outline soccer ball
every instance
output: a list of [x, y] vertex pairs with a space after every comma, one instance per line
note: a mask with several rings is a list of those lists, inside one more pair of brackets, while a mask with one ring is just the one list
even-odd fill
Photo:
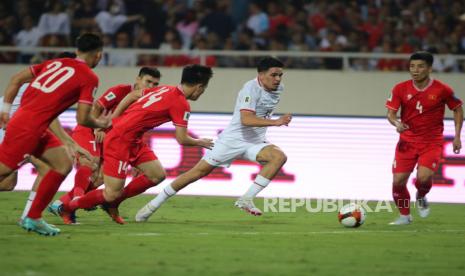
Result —
[[338, 219], [341, 224], [346, 227], [351, 227], [353, 228], [361, 226], [364, 222], [366, 217], [366, 212], [361, 206], [354, 203], [344, 205], [339, 211], [338, 214]]

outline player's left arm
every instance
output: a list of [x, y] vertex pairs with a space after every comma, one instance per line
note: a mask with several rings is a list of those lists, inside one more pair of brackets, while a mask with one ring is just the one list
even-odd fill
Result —
[[5, 127], [9, 120], [9, 115], [13, 101], [17, 95], [20, 88], [24, 83], [29, 82], [34, 78], [34, 76], [29, 67], [15, 74], [11, 79], [4, 93], [2, 112], [0, 116], [0, 121], [1, 127]]
[[463, 109], [461, 105], [453, 110], [454, 119], [455, 127], [455, 134], [453, 142], [453, 149], [454, 153], [459, 154], [462, 146], [461, 143], [461, 132], [463, 124], [464, 117], [463, 114]]
[[83, 103], [79, 102], [77, 108], [76, 114], [77, 122], [80, 126], [81, 125], [91, 128], [106, 128], [110, 126], [111, 124], [111, 113], [101, 113], [99, 117], [95, 117], [92, 113], [92, 106], [91, 104]]
[[143, 96], [142, 89], [139, 90], [134, 90], [125, 96], [117, 106], [113, 113], [113, 118], [115, 118], [119, 116], [133, 103]]
[[214, 140], [205, 138], [197, 139], [194, 138], [189, 135], [188, 134], [187, 128], [183, 126], [177, 126], [176, 124], [175, 129], [175, 136], [178, 143], [185, 146], [199, 146], [204, 148], [211, 149], [213, 146], [213, 141]]
[[57, 118], [55, 118], [49, 126], [49, 130], [65, 145], [70, 149], [70, 153], [73, 157], [74, 159], [74, 153], [79, 153], [85, 157], [87, 159], [92, 160], [93, 158], [91, 154], [86, 150], [78, 145], [68, 134], [63, 128]]

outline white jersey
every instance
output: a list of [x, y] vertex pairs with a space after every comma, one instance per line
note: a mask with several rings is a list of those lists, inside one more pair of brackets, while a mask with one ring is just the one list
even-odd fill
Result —
[[[25, 83], [19, 88], [18, 93], [13, 102], [11, 107], [10, 114], [10, 119], [13, 115], [19, 108], [22, 97], [26, 89], [29, 85], [29, 83]], [[3, 140], [4, 136], [4, 131], [1, 127], [0, 129], [0, 144]], [[4, 96], [0, 97], [0, 111], [3, 107], [3, 100]]]
[[219, 136], [220, 140], [224, 142], [232, 143], [235, 141], [253, 143], [261, 143], [266, 142], [266, 135], [267, 127], [251, 127], [242, 125], [241, 120], [241, 110], [246, 110], [253, 111], [257, 117], [265, 118], [269, 119], [272, 115], [280, 99], [281, 94], [283, 91], [283, 87], [281, 84], [276, 91], [268, 92], [260, 84], [258, 78], [256, 78], [245, 83], [245, 84], [239, 93], [231, 122], [228, 126]]

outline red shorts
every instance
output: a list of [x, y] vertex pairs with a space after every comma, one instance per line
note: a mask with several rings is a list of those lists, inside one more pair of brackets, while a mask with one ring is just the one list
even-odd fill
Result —
[[84, 127], [76, 127], [72, 134], [72, 137], [75, 142], [83, 148], [87, 150], [92, 156], [96, 157], [100, 157], [102, 152], [102, 147], [103, 147], [102, 143], [97, 143], [95, 140], [94, 130], [90, 128]]
[[142, 142], [133, 143], [122, 140], [116, 132], [112, 131], [106, 135], [104, 142], [104, 156], [103, 171], [104, 175], [122, 179], [126, 178], [128, 171], [128, 165], [135, 167], [142, 163], [157, 160], [158, 158], [148, 145]]
[[412, 172], [414, 169], [416, 164], [418, 163], [418, 166], [423, 166], [428, 168], [434, 171], [436, 171], [439, 165], [443, 150], [443, 146], [439, 144], [420, 143], [410, 142], [399, 140], [399, 141], [396, 147], [395, 156], [392, 169], [392, 173], [403, 173]]
[[47, 130], [41, 134], [34, 133], [27, 129], [17, 128], [9, 126], [6, 131], [4, 140], [0, 146], [0, 162], [4, 164], [13, 170], [19, 169], [19, 165], [24, 159], [24, 154], [31, 154], [37, 157], [42, 156], [45, 151], [52, 148], [62, 146], [61, 142], [54, 134]]

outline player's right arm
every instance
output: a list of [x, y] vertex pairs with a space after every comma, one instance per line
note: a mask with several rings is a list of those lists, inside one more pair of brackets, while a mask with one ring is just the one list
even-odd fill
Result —
[[94, 117], [94, 116], [91, 111], [92, 107], [92, 105], [85, 103], [78, 103], [76, 114], [78, 124], [81, 125], [91, 128], [106, 128], [110, 126], [111, 124], [111, 113], [103, 113], [98, 117]]
[[288, 113], [283, 115], [277, 119], [270, 119], [258, 117], [255, 114], [255, 112], [247, 110], [241, 110], [240, 112], [242, 125], [246, 126], [255, 127], [281, 126], [283, 125], [288, 126], [292, 119], [292, 115]]
[[213, 140], [211, 139], [204, 138], [200, 139], [196, 139], [187, 134], [189, 133], [188, 132], [186, 127], [176, 125], [175, 128], [175, 136], [178, 143], [185, 146], [199, 146], [204, 148], [211, 149], [213, 146]]
[[388, 110], [387, 114], [387, 118], [391, 125], [395, 126], [398, 133], [401, 133], [409, 128], [410, 127], [406, 124], [398, 120], [397, 115], [398, 110], [401, 106], [401, 101], [399, 95], [398, 97], [399, 93], [400, 86], [396, 85], [391, 92], [390, 96], [387, 100], [385, 105]]
[[401, 133], [406, 130], [409, 129], [408, 125], [405, 124], [399, 121], [397, 117], [397, 110], [389, 109], [388, 108], [387, 117], [388, 121], [394, 126], [396, 127], [396, 131], [399, 133]]
[[142, 90], [133, 90], [123, 98], [116, 108], [113, 113], [113, 118], [115, 118], [119, 116], [133, 103], [139, 99], [143, 95]]
[[49, 126], [49, 130], [64, 144], [69, 148], [71, 156], [72, 155], [77, 152], [84, 156], [85, 158], [89, 160], [93, 160], [93, 158], [91, 154], [86, 150], [78, 145], [66, 132], [61, 125], [58, 119], [56, 117]]
[[20, 88], [24, 83], [29, 82], [34, 78], [34, 75], [29, 67], [15, 74], [11, 79], [5, 91], [4, 96], [3, 103], [2, 112], [0, 116], [0, 124], [2, 128], [5, 128], [9, 120], [9, 113], [11, 109], [11, 106]]

